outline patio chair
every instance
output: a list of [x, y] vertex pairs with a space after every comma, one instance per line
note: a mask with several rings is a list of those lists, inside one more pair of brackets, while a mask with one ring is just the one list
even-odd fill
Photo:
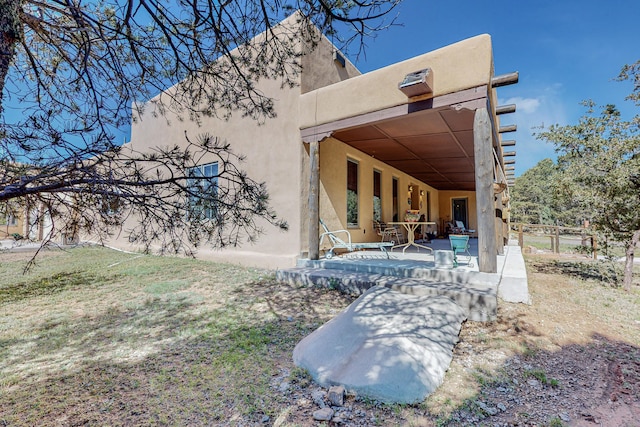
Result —
[[373, 220], [373, 226], [375, 231], [377, 235], [381, 237], [381, 242], [388, 241], [395, 244], [404, 243], [404, 236], [396, 227], [387, 225], [386, 223]]
[[456, 227], [454, 227], [455, 230], [459, 230], [455, 232], [457, 233], [462, 234], [471, 234], [475, 233], [476, 230], [473, 230], [467, 229], [462, 221], [455, 221], [456, 223]]
[[468, 264], [471, 268], [473, 266], [472, 261], [472, 256], [469, 251], [469, 235], [458, 235], [450, 234], [449, 237], [451, 248], [454, 254], [454, 267], [458, 266], [457, 254], [465, 254], [469, 257]]
[[[351, 252], [366, 249], [378, 249], [382, 252], [389, 258], [387, 248], [393, 247], [393, 242], [371, 242], [353, 243], [351, 240], [351, 236], [349, 230], [340, 230], [330, 231], [322, 219], [320, 219], [320, 223], [324, 231], [320, 236], [320, 245], [322, 245], [325, 237], [329, 240], [331, 247], [325, 255], [325, 258], [329, 259], [333, 257], [336, 249], [342, 249]], [[345, 236], [342, 238], [338, 237], [338, 234]]]

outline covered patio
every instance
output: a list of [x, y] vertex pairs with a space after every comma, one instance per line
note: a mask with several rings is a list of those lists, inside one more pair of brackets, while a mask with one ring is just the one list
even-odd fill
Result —
[[[474, 195], [474, 217], [478, 238], [475, 242], [475, 269], [485, 273], [497, 273], [499, 256], [507, 239], [502, 212], [505, 207], [501, 193], [508, 186], [501, 134], [509, 129], [500, 129], [498, 115], [514, 111], [516, 106], [497, 107], [495, 87], [517, 82], [517, 73], [494, 77], [490, 39], [485, 34], [425, 55], [307, 93], [302, 96], [302, 111], [310, 113], [301, 125], [301, 140], [309, 145], [308, 257], [312, 260], [320, 259], [319, 232], [321, 179], [320, 150], [325, 141], [338, 141], [366, 156], [388, 165], [439, 192], [453, 191], [470, 192]], [[408, 90], [403, 89], [402, 82], [421, 72], [423, 78]], [[345, 229], [347, 225], [341, 217], [340, 221]], [[435, 218], [441, 223], [445, 218]], [[360, 238], [365, 239], [363, 230]]]
[[[303, 94], [301, 98], [301, 139], [308, 154], [308, 204], [302, 211], [307, 224], [308, 251], [302, 253], [295, 268], [277, 271], [276, 279], [300, 286], [320, 286], [359, 296], [345, 311], [300, 342], [294, 351], [295, 364], [308, 370], [319, 384], [340, 384], [384, 401], [419, 402], [439, 385], [449, 364], [462, 321], [494, 321], [497, 317], [498, 298], [510, 302], [529, 302], [525, 266], [519, 246], [508, 244], [503, 194], [508, 185], [498, 114], [514, 111], [515, 107], [496, 107], [496, 87], [517, 82], [517, 73], [495, 77], [490, 36], [481, 35], [421, 56]], [[424, 245], [432, 250], [411, 246], [405, 251], [353, 250], [359, 248], [349, 244], [344, 254], [322, 258], [320, 219], [333, 225], [321, 235], [347, 233], [349, 243], [382, 242], [372, 228], [372, 220], [406, 226], [415, 214], [428, 215], [420, 224], [458, 219], [430, 211], [429, 197], [416, 213], [411, 195], [416, 195], [414, 182], [419, 182], [417, 192], [431, 191], [439, 198], [440, 193], [466, 193], [473, 200], [476, 237], [469, 239], [469, 254], [457, 254], [458, 264], [442, 262], [453, 254], [445, 231]], [[374, 197], [388, 201], [391, 187], [394, 207], [381, 213], [375, 211]], [[403, 214], [408, 205], [412, 207], [404, 221], [391, 214]], [[374, 182], [387, 182], [386, 195]], [[415, 237], [413, 229], [407, 228], [409, 242]], [[363, 192], [359, 190], [360, 179], [368, 184]], [[395, 202], [407, 194], [406, 202]], [[338, 245], [334, 241], [329, 256]]]

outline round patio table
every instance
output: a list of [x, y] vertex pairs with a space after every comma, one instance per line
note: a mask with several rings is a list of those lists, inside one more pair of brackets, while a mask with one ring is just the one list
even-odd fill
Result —
[[413, 246], [417, 247], [419, 252], [419, 248], [427, 249], [433, 252], [432, 248], [419, 244], [415, 242], [415, 231], [419, 226], [426, 225], [436, 225], [436, 222], [411, 222], [405, 221], [403, 222], [389, 222], [386, 224], [397, 225], [402, 225], [407, 231], [407, 243], [393, 246], [391, 249], [392, 252], [394, 248], [403, 247], [403, 255], [409, 246]]

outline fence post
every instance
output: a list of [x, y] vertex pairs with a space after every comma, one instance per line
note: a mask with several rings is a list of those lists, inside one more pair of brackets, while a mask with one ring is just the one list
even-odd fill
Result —
[[555, 231], [555, 253], [560, 253], [560, 235], [559, 228], [561, 227], [556, 226]]
[[592, 235], [591, 238], [591, 244], [593, 251], [593, 259], [596, 260], [597, 260], [597, 240], [595, 235]]
[[518, 244], [522, 249], [523, 247], [523, 224], [518, 224]]

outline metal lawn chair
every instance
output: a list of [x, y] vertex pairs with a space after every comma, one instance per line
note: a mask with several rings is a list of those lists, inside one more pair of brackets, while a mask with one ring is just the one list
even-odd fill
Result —
[[381, 222], [374, 220], [373, 225], [375, 231], [377, 235], [381, 237], [382, 242], [388, 241], [394, 244], [404, 243], [404, 236], [396, 227], [387, 225], [383, 222]]
[[[320, 244], [321, 246], [326, 236], [332, 246], [324, 256], [328, 259], [332, 258], [335, 254], [335, 249], [342, 249], [348, 252], [351, 252], [364, 249], [378, 249], [382, 252], [389, 258], [387, 248], [393, 247], [393, 242], [369, 242], [353, 243], [351, 240], [351, 236], [349, 230], [340, 230], [330, 231], [324, 222], [320, 218], [320, 223], [324, 231], [320, 236]], [[342, 238], [338, 237], [338, 235], [345, 236]]]
[[465, 254], [469, 257], [468, 264], [471, 268], [473, 266], [472, 261], [472, 256], [469, 251], [469, 235], [458, 235], [450, 234], [449, 237], [451, 248], [454, 254], [454, 267], [458, 267], [458, 254]]

